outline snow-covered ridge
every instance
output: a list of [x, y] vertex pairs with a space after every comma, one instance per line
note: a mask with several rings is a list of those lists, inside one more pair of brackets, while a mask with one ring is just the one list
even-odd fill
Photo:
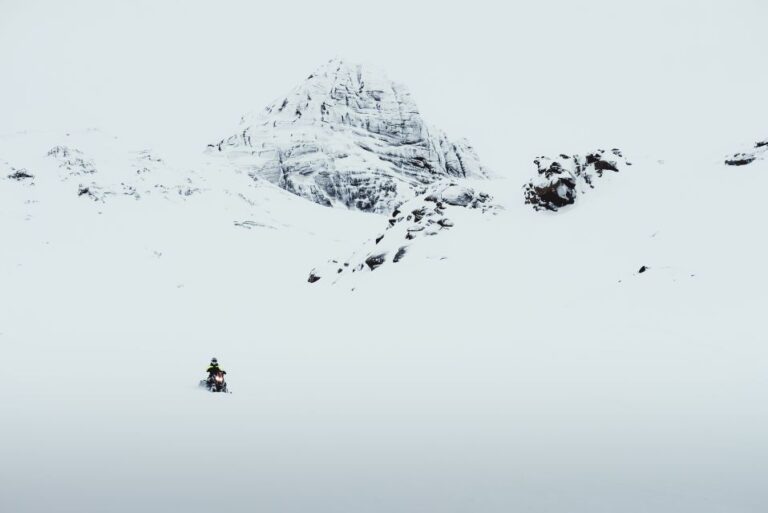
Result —
[[351, 256], [343, 260], [333, 259], [311, 271], [308, 278], [308, 283], [314, 283], [324, 278], [331, 283], [335, 283], [353, 273], [365, 273], [373, 271], [384, 265], [396, 264], [408, 255], [414, 243], [418, 240], [436, 236], [455, 227], [454, 215], [462, 211], [474, 210], [479, 214], [496, 211], [499, 207], [493, 203], [491, 195], [453, 181], [445, 181], [431, 186], [427, 192], [403, 204], [392, 212], [384, 232], [367, 242]]
[[111, 196], [130, 196], [138, 200], [145, 195], [159, 194], [165, 197], [173, 196], [186, 197], [202, 191], [195, 183], [196, 172], [189, 170], [178, 172], [166, 165], [163, 159], [157, 156], [150, 150], [129, 151], [113, 156], [122, 159], [122, 174], [114, 173], [115, 169], [111, 168], [109, 173], [99, 173], [94, 159], [89, 158], [82, 150], [65, 146], [56, 146], [48, 152], [48, 156], [56, 160], [61, 171], [62, 182], [76, 178], [78, 182], [78, 195], [102, 202]]
[[79, 196], [101, 203], [121, 197], [129, 197], [137, 200], [145, 196], [154, 196], [171, 199], [182, 199], [202, 191], [204, 179], [198, 170], [169, 164], [150, 149], [134, 149], [118, 138], [95, 129], [62, 134], [43, 132], [22, 133], [0, 138], [0, 148], [4, 156], [10, 156], [10, 160], [5, 160], [0, 179], [12, 180], [31, 186], [55, 186], [56, 194]]
[[755, 143], [752, 149], [731, 155], [725, 159], [725, 164], [731, 166], [740, 166], [750, 164], [755, 161], [765, 159], [768, 154], [768, 139], [763, 140]]
[[576, 202], [578, 196], [594, 188], [596, 179], [601, 178], [605, 172], [618, 172], [626, 166], [632, 166], [631, 162], [627, 161], [620, 149], [615, 148], [609, 151], [600, 149], [585, 155], [572, 155], [560, 154], [557, 158], [540, 157], [533, 161], [537, 167], [537, 176], [524, 186], [525, 203], [532, 205], [535, 210], [543, 210], [556, 211], [561, 208]]
[[327, 206], [339, 206], [366, 211], [387, 212], [425, 190], [425, 186], [447, 177], [474, 178], [488, 176], [468, 141], [450, 139], [443, 131], [426, 124], [407, 89], [376, 70], [335, 59], [322, 66], [291, 92], [259, 112], [245, 115], [236, 134], [208, 146], [209, 151], [224, 156], [255, 178], [263, 178], [293, 193]]

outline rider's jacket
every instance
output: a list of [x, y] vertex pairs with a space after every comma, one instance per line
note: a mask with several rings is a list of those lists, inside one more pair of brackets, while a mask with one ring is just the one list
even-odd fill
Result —
[[213, 375], [220, 372], [223, 374], [226, 374], [226, 371], [225, 371], [218, 366], [218, 364], [211, 364], [208, 368], [206, 372], [210, 375]]

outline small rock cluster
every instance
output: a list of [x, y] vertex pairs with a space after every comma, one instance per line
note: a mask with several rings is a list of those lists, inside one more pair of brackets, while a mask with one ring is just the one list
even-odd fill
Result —
[[65, 180], [71, 177], [93, 174], [97, 171], [93, 161], [85, 157], [80, 150], [63, 146], [54, 146], [46, 155], [57, 160], [59, 164], [59, 168], [66, 171], [64, 178]]
[[389, 218], [385, 231], [374, 239], [368, 241], [360, 250], [344, 261], [334, 259], [311, 271], [308, 278], [308, 283], [314, 283], [326, 277], [335, 280], [347, 273], [374, 271], [384, 265], [400, 262], [408, 253], [415, 240], [435, 236], [454, 227], [454, 222], [450, 217], [451, 211], [459, 208], [476, 209], [483, 213], [499, 208], [491, 202], [491, 196], [467, 186], [452, 182], [434, 184], [423, 194], [403, 204], [394, 210]]
[[742, 166], [750, 164], [756, 160], [763, 160], [768, 154], [768, 139], [756, 142], [753, 148], [749, 151], [733, 154], [725, 159], [724, 163], [729, 166]]
[[537, 177], [532, 180], [524, 186], [525, 203], [531, 205], [537, 211], [543, 210], [556, 211], [575, 202], [579, 194], [595, 187], [595, 180], [607, 172], [618, 172], [625, 166], [631, 166], [631, 162], [626, 161], [620, 149], [615, 148], [608, 151], [600, 149], [584, 156], [560, 154], [557, 158], [540, 157], [533, 161], [537, 167]]
[[87, 185], [80, 185], [78, 188], [78, 197], [85, 197], [98, 202], [104, 202], [106, 197], [112, 195], [113, 193], [101, 187], [94, 183]]
[[8, 175], [8, 178], [13, 180], [20, 181], [18, 182], [33, 180], [34, 176], [28, 170], [24, 169], [18, 169], [12, 168], [12, 173]]

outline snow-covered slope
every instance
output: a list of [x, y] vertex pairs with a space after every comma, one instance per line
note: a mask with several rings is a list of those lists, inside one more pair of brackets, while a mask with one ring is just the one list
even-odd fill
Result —
[[[718, 155], [668, 156], [665, 163], [634, 157], [631, 172], [607, 172], [585, 200], [548, 216], [524, 204], [518, 180], [486, 180], [454, 186], [456, 194], [439, 193], [444, 209], [424, 195], [392, 217], [323, 207], [229, 168], [216, 159], [187, 167], [153, 149], [150, 172], [143, 173], [140, 154], [100, 134], [33, 135], [0, 139], [0, 234], [0, 346], [6, 363], [0, 395], [5, 420], [0, 425], [0, 510], [13, 512], [258, 511], [446, 511], [504, 513], [511, 511], [661, 513], [750, 513], [761, 510], [768, 459], [766, 390], [768, 349], [761, 325], [768, 283], [768, 247], [761, 236], [768, 168], [764, 159], [739, 168], [738, 180]], [[359, 265], [378, 244], [361, 242], [383, 232], [381, 243], [394, 250], [377, 270], [344, 274], [344, 287], [307, 283], [307, 271], [334, 255], [356, 255], [349, 265]], [[227, 369], [232, 396], [212, 396], [195, 387], [211, 355]], [[114, 193], [96, 201], [78, 192], [93, 183]], [[463, 208], [465, 186], [480, 208]], [[405, 237], [418, 223], [428, 224], [413, 240]], [[201, 189], [190, 196], [177, 193], [176, 185]], [[409, 244], [405, 258], [393, 262], [401, 243]], [[121, 194], [123, 181], [135, 186], [139, 194]], [[7, 178], [22, 170], [34, 178]], [[503, 207], [482, 212], [486, 202]]]
[[291, 194], [263, 180], [255, 180], [218, 160], [212, 161], [202, 154], [168, 159], [162, 152], [138, 146], [98, 130], [94, 129], [67, 133], [43, 132], [21, 133], [0, 137], [0, 208], [9, 234], [54, 224], [76, 222], [87, 228], [97, 217], [122, 218], [141, 233], [152, 234], [154, 229], [142, 223], [181, 222], [183, 231], [210, 230], [215, 234], [240, 233], [235, 237], [258, 237], [255, 233], [267, 230], [291, 238], [298, 232], [302, 238], [309, 232], [342, 233], [348, 230], [355, 234], [355, 226], [374, 227], [376, 219], [368, 215], [326, 209]]
[[442, 131], [426, 124], [408, 90], [376, 70], [335, 59], [320, 67], [296, 88], [261, 111], [244, 116], [235, 134], [208, 147], [211, 153], [220, 155], [255, 177], [261, 177], [291, 192], [327, 206], [339, 205], [365, 211], [388, 212], [404, 201], [422, 192], [429, 183], [448, 177], [484, 177], [486, 173], [473, 149], [466, 140], [452, 140]]
[[[0, 512], [307, 512], [311, 511], [392, 513], [433, 511], [484, 512], [754, 513], [765, 510], [768, 461], [767, 345], [762, 324], [768, 280], [764, 193], [768, 188], [768, 164], [762, 142], [750, 151], [751, 161], [735, 169], [709, 153], [632, 158], [632, 168], [618, 149], [536, 160], [538, 175], [520, 195], [521, 179], [487, 179], [471, 153], [424, 126], [406, 94], [358, 68], [334, 63], [265, 113], [245, 119], [243, 132], [201, 155], [182, 160], [99, 132], [31, 133], [0, 137], [0, 341], [4, 361], [0, 431]], [[195, 385], [214, 354], [226, 369], [233, 395], [212, 396]], [[348, 181], [333, 189], [323, 179]]]
[[[465, 223], [465, 219], [469, 217], [464, 230], [478, 222], [471, 217], [495, 212], [499, 207], [494, 204], [490, 195], [465, 184], [448, 181], [430, 186], [427, 192], [403, 204], [394, 211], [388, 219], [383, 232], [367, 242], [351, 256], [343, 259], [332, 259], [323, 266], [314, 269], [309, 273], [308, 281], [313, 284], [324, 278], [331, 283], [336, 283], [353, 273], [364, 273], [378, 269], [384, 265], [395, 264], [406, 258], [414, 242], [419, 241], [419, 247], [429, 244], [431, 238], [441, 235], [455, 226], [456, 222]], [[432, 256], [437, 259], [442, 257]]]

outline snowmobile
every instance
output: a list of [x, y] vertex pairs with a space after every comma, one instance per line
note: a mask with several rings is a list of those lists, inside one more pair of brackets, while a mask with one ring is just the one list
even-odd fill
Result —
[[207, 380], [201, 380], [200, 385], [205, 387], [211, 392], [218, 392], [229, 393], [224, 375], [221, 371], [216, 373], [212, 373]]

